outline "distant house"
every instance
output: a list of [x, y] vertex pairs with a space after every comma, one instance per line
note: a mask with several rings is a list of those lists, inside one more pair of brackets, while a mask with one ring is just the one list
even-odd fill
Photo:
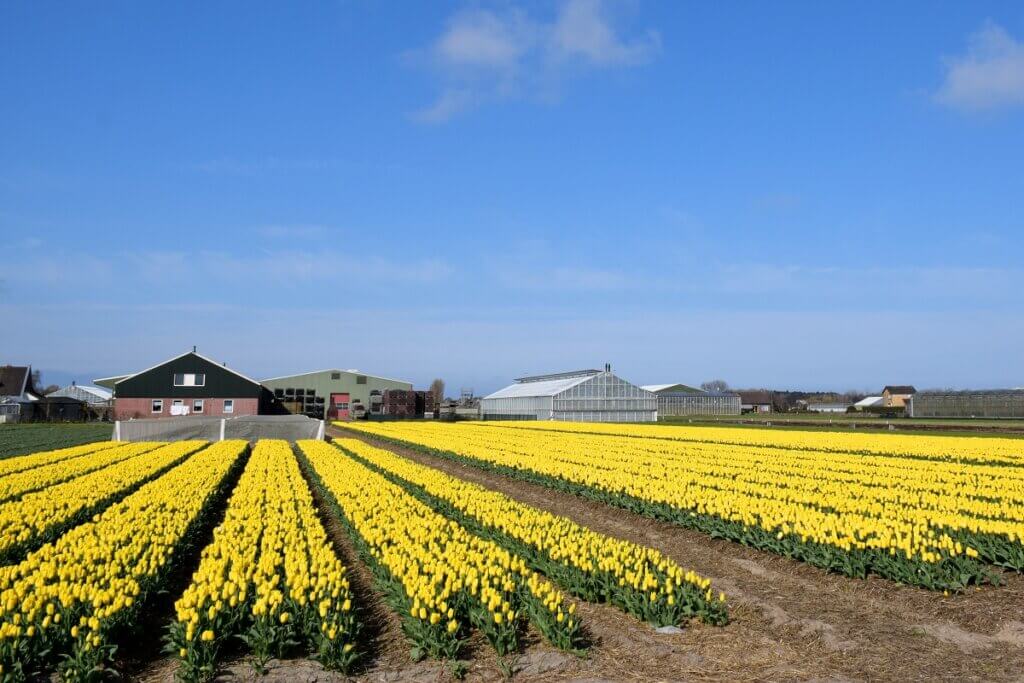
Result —
[[884, 387], [882, 394], [883, 401], [882, 405], [885, 407], [905, 407], [908, 400], [916, 393], [916, 389], [912, 386], [908, 385], [888, 385]]
[[31, 366], [17, 366], [5, 365], [0, 367], [0, 422], [14, 422], [31, 419], [34, 413], [34, 404], [42, 397], [42, 393], [35, 388], [33, 383]]
[[156, 418], [191, 415], [221, 417], [259, 414], [262, 400], [269, 394], [259, 382], [197, 353], [193, 350], [136, 373], [93, 380], [99, 386], [113, 386], [114, 413], [115, 419]]
[[750, 391], [738, 391], [741, 403], [741, 411], [744, 413], [768, 413], [772, 412], [773, 400], [773, 392], [765, 390], [754, 390]]

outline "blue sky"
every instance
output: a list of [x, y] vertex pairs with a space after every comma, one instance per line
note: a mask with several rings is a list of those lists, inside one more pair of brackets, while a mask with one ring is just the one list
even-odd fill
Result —
[[320, 3], [4, 3], [0, 8], [0, 199], [2, 362], [34, 364], [56, 381], [137, 370], [193, 346], [257, 378], [331, 366], [405, 377], [425, 386], [434, 375], [484, 393], [521, 374], [612, 363], [624, 377], [644, 383], [725, 379], [735, 386], [871, 390], [887, 383], [965, 387], [1024, 386], [1024, 10], [1019, 3], [706, 3], [564, 0], [556, 2]]

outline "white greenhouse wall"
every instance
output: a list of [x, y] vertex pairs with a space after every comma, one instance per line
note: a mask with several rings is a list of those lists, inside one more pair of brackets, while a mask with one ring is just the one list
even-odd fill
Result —
[[481, 411], [483, 419], [498, 419], [502, 418], [598, 422], [640, 422], [657, 421], [658, 400], [656, 395], [631, 384], [608, 372], [602, 372], [553, 396], [533, 396], [485, 399], [481, 400]]

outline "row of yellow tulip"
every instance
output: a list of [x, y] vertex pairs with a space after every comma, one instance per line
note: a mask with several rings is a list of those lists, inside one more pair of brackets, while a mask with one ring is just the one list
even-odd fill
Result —
[[207, 680], [215, 674], [218, 650], [227, 641], [241, 635], [261, 668], [270, 657], [286, 655], [289, 647], [301, 641], [314, 650], [325, 667], [346, 670], [355, 659], [354, 643], [356, 624], [346, 570], [329, 545], [327, 535], [316, 514], [313, 501], [288, 442], [278, 440], [259, 440], [227, 505], [224, 522], [215, 531], [213, 541], [203, 550], [201, 562], [188, 588], [175, 605], [177, 617], [171, 629], [170, 642], [182, 660], [178, 675], [185, 681]]
[[247, 447], [244, 441], [225, 441], [204, 449], [87, 522], [37, 550], [19, 564], [0, 568], [0, 681], [33, 679], [64, 655], [62, 670], [66, 680], [93, 680], [102, 665], [107, 667], [119, 633], [135, 622], [149, 594], [164, 587], [165, 581], [188, 543], [202, 525], [215, 499], [224, 495], [231, 470]]
[[19, 499], [0, 505], [0, 562], [6, 564], [19, 561], [27, 552], [44, 543], [54, 540], [69, 527], [88, 518], [117, 498], [174, 465], [204, 445], [203, 441], [184, 441], [164, 445], [77, 478], [23, 496]]
[[[683, 459], [710, 485], [720, 488], [741, 487], [749, 481], [758, 487], [770, 487], [782, 480], [789, 481], [785, 490], [777, 493], [799, 503], [814, 505], [816, 501], [842, 493], [843, 512], [862, 513], [875, 509], [878, 505], [908, 507], [919, 517], [934, 520], [937, 514], [953, 515], [967, 511], [969, 516], [1005, 522], [1024, 520], [1024, 468], [922, 460], [913, 458], [791, 450], [784, 452], [741, 446], [683, 443], [584, 433], [570, 434], [540, 430], [528, 432], [530, 447], [581, 466], [593, 466], [592, 453], [601, 452], [601, 467], [634, 470], [641, 474], [673, 467]], [[490, 443], [493, 428], [465, 427], [464, 436], [469, 442], [484, 445]], [[903, 486], [889, 487], [883, 482], [904, 481]]]
[[39, 452], [0, 460], [0, 477], [46, 465], [78, 457], [120, 445], [120, 442], [105, 441]]
[[918, 457], [937, 460], [959, 460], [1024, 465], [1024, 454], [1018, 439], [991, 437], [985, 438], [920, 434], [853, 433], [841, 432], [758, 429], [727, 427], [557, 422], [547, 421], [513, 421], [509, 422], [491, 422], [486, 424], [510, 428], [577, 433], [587, 433], [701, 443], [716, 443], [764, 448], [790, 449]]
[[470, 534], [458, 524], [438, 514], [385, 477], [322, 441], [299, 441], [299, 446], [311, 469], [312, 477], [348, 529], [365, 560], [372, 566], [381, 588], [402, 616], [405, 632], [415, 644], [414, 653], [436, 657], [455, 658], [471, 625], [483, 633], [500, 655], [517, 650], [524, 619], [527, 615], [546, 639], [565, 650], [578, 646], [580, 625], [573, 606], [565, 603], [561, 594], [547, 581], [528, 568], [524, 561], [492, 542]]
[[594, 532], [568, 519], [518, 502], [502, 494], [451, 476], [355, 439], [339, 439], [335, 444], [382, 471], [447, 504], [463, 523], [476, 524], [486, 534], [573, 593], [585, 599], [608, 601], [657, 626], [680, 625], [690, 617], [698, 616], [707, 623], [722, 624], [728, 621], [724, 594], [713, 594], [710, 580], [685, 569], [656, 550]]
[[[1024, 524], [1019, 503], [1024, 487], [1021, 468], [944, 463], [905, 459], [899, 467], [892, 467], [893, 458], [818, 451], [816, 458], [789, 458], [784, 450], [763, 451], [708, 441], [697, 448], [668, 441], [498, 426], [442, 425], [427, 423], [354, 424], [356, 429], [472, 460], [520, 476], [794, 557], [850, 575], [863, 576], [870, 572], [932, 588], [957, 588], [992, 576], [982, 562], [1024, 570]], [[953, 492], [969, 483], [975, 490], [959, 495]]]
[[48, 464], [6, 475], [0, 478], [0, 503], [64, 482], [114, 464], [153, 449], [161, 444], [141, 442], [121, 444], [112, 448], [97, 450], [79, 457], [64, 459]]

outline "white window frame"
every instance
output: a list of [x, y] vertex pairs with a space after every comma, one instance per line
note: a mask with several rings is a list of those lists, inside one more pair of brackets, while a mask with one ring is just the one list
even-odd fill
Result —
[[163, 399], [153, 399], [151, 402], [151, 414], [163, 413]]
[[173, 399], [172, 402], [172, 407], [175, 406], [184, 406], [184, 400], [182, 399]]
[[203, 413], [205, 405], [204, 399], [193, 399], [192, 413]]
[[[173, 380], [174, 387], [190, 387], [195, 386], [200, 387], [205, 386], [205, 373], [174, 373]], [[181, 376], [181, 381], [179, 384], [178, 377]]]
[[223, 405], [223, 414], [234, 414], [234, 403], [233, 399], [225, 399]]

